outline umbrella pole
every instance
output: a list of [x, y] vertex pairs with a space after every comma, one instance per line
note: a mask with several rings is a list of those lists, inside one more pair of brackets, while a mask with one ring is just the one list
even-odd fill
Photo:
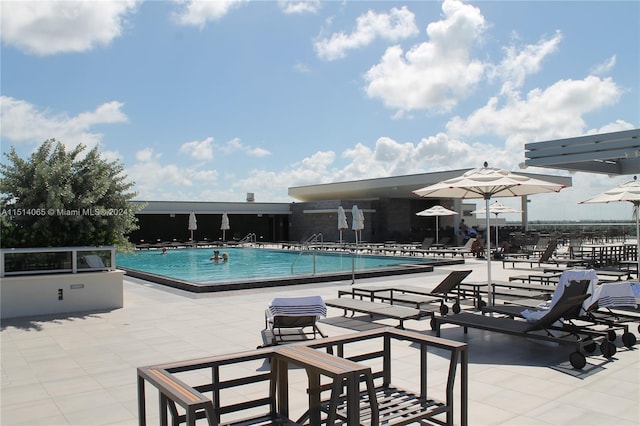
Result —
[[438, 221], [438, 216], [435, 216], [435, 220], [436, 226], [435, 233], [436, 239], [435, 241], [437, 245], [439, 242], [438, 234], [439, 230]]
[[486, 255], [487, 265], [488, 287], [487, 291], [488, 297], [488, 306], [493, 306], [492, 288], [491, 265], [490, 247], [489, 230], [490, 217], [489, 212], [489, 203], [490, 197], [486, 195], [485, 199], [486, 203], [486, 210], [487, 214], [485, 215], [486, 219]]
[[636, 233], [637, 249], [636, 253], [637, 267], [637, 277], [640, 281], [640, 202], [634, 203], [636, 219]]
[[498, 217], [498, 213], [497, 215], [496, 213], [495, 235], [496, 233], [495, 238], [496, 252], [498, 249], [498, 223], [497, 221]]

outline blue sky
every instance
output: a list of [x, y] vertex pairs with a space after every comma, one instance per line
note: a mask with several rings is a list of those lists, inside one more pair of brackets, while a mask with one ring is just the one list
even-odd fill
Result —
[[[254, 192], [258, 202], [289, 201], [287, 187], [480, 166], [486, 160], [492, 166], [516, 171], [524, 158], [524, 143], [640, 127], [640, 1], [417, 1], [397, 2], [197, 1], [42, 2], [1, 1], [2, 28], [1, 67], [2, 152], [13, 146], [24, 157], [46, 139], [55, 138], [70, 146], [99, 144], [105, 158], [121, 160], [130, 179], [135, 181], [139, 200], [244, 201], [247, 192]], [[631, 178], [574, 173], [574, 187], [557, 194], [532, 196], [530, 220], [631, 219], [631, 205], [577, 205], [581, 201]], [[527, 172], [565, 174], [561, 172], [529, 168]], [[518, 200], [501, 200], [505, 204], [519, 207]]]

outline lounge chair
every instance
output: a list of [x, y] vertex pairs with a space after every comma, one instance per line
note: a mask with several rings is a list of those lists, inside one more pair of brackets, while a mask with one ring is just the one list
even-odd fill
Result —
[[[419, 254], [426, 255], [429, 251], [433, 243], [434, 239], [430, 237], [425, 237], [420, 245], [416, 247], [407, 248], [400, 250], [402, 254], [407, 254], [412, 255]], [[395, 249], [394, 252], [395, 254]]]
[[574, 368], [581, 369], [586, 365], [586, 358], [581, 351], [590, 352], [597, 342], [602, 342], [600, 347], [604, 356], [611, 357], [616, 351], [615, 345], [608, 341], [602, 333], [591, 332], [562, 320], [570, 311], [580, 307], [590, 294], [570, 297], [562, 297], [545, 315], [533, 322], [503, 317], [488, 316], [470, 313], [464, 313], [434, 318], [436, 336], [440, 337], [442, 324], [448, 323], [464, 327], [465, 334], [469, 328], [473, 328], [527, 338], [554, 342], [556, 343], [574, 345], [576, 349], [569, 357], [569, 361]]
[[461, 255], [463, 258], [465, 254], [471, 254], [471, 248], [476, 239], [477, 238], [471, 238], [462, 246], [457, 246], [446, 248], [434, 248], [429, 250], [429, 254], [439, 254], [444, 256], [446, 254], [451, 254], [452, 256]]
[[274, 345], [281, 343], [306, 340], [311, 338], [315, 339], [318, 335], [322, 337], [326, 337], [318, 327], [317, 322], [320, 317], [326, 317], [326, 306], [323, 300], [320, 296], [308, 296], [306, 297], [274, 298], [265, 312], [265, 330], [270, 331], [270, 336], [264, 340], [267, 345]]
[[430, 303], [440, 303], [440, 314], [445, 315], [450, 311], [444, 301], [455, 298], [452, 308], [455, 313], [461, 312], [460, 299], [463, 293], [460, 289], [460, 285], [465, 278], [473, 271], [469, 270], [451, 271], [437, 286], [430, 290], [415, 286], [357, 286], [352, 289], [353, 296], [368, 297], [372, 300], [377, 299], [389, 302], [393, 304], [397, 303], [416, 304], [416, 308], [420, 309], [420, 305]]
[[572, 311], [565, 313], [564, 319], [568, 321], [581, 321], [582, 326], [592, 329], [592, 327], [605, 326], [609, 341], [616, 341], [616, 329], [622, 330], [622, 342], [626, 347], [631, 348], [636, 344], [636, 336], [628, 331], [628, 325], [624, 324], [630, 318], [618, 318], [609, 311], [598, 310], [600, 308], [623, 307], [636, 307], [636, 302], [634, 294], [629, 283], [608, 283], [598, 285], [598, 279], [594, 270], [571, 270], [564, 272], [551, 300], [534, 308], [527, 308], [516, 305], [498, 305], [482, 308], [483, 312], [490, 312], [504, 314], [512, 318], [519, 317], [528, 319], [540, 317], [545, 314], [562, 298], [591, 294], [582, 304]]
[[542, 253], [538, 258], [532, 258], [527, 254], [519, 254], [521, 255], [513, 254], [502, 258], [502, 264], [504, 269], [506, 264], [511, 264], [513, 268], [517, 264], [529, 264], [529, 266], [533, 268], [534, 264], [540, 267], [544, 264], [552, 264], [557, 266], [564, 263], [567, 266], [571, 266], [583, 264], [584, 262], [580, 260], [562, 259], [553, 257], [555, 251], [557, 247], [557, 243], [555, 241], [551, 241]]

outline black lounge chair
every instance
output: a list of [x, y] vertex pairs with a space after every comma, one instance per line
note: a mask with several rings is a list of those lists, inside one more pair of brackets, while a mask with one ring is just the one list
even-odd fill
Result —
[[609, 358], [615, 354], [616, 349], [615, 345], [608, 341], [603, 333], [593, 332], [564, 321], [564, 317], [570, 315], [573, 310], [580, 309], [582, 304], [591, 295], [585, 294], [579, 296], [561, 297], [555, 305], [542, 317], [533, 323], [522, 320], [469, 313], [464, 313], [434, 318], [436, 336], [440, 337], [442, 324], [448, 323], [464, 327], [464, 332], [467, 333], [469, 327], [527, 338], [556, 342], [560, 344], [567, 344], [574, 345], [576, 349], [569, 357], [569, 361], [574, 368], [581, 369], [586, 365], [586, 358], [582, 351], [591, 352], [595, 349], [596, 342], [601, 342], [601, 350], [604, 356]]
[[460, 289], [460, 285], [465, 278], [473, 271], [470, 270], [451, 271], [437, 286], [430, 290], [427, 290], [417, 286], [369, 286], [355, 287], [349, 292], [354, 298], [358, 296], [361, 298], [367, 297], [372, 300], [377, 299], [394, 304], [398, 303], [415, 304], [417, 309], [421, 309], [421, 304], [440, 303], [440, 313], [445, 316], [448, 312], [449, 308], [444, 302], [453, 298], [455, 301], [452, 308], [455, 313], [461, 312], [460, 299], [463, 293]]
[[415, 286], [404, 286], [394, 287], [393, 290], [396, 293], [405, 293], [435, 298], [434, 302], [441, 301], [440, 312], [443, 316], [448, 313], [448, 307], [445, 303], [446, 300], [455, 299], [452, 309], [454, 313], [459, 313], [461, 309], [460, 304], [460, 300], [463, 293], [460, 288], [460, 283], [473, 271], [469, 270], [451, 271], [433, 290], [427, 291]]
[[[630, 288], [627, 296], [623, 297], [620, 290], [616, 291], [609, 287], [628, 285], [624, 283], [612, 283], [598, 284], [597, 278], [594, 282], [592, 275], [596, 270], [574, 270], [564, 272], [549, 305], [538, 309], [524, 307], [517, 304], [497, 305], [481, 308], [484, 313], [490, 312], [503, 314], [513, 318], [518, 317], [523, 318], [531, 312], [547, 312], [553, 305], [553, 301], [561, 297], [569, 297], [583, 295], [589, 293], [593, 295], [580, 306], [564, 315], [564, 319], [570, 321], [582, 321], [584, 327], [606, 326], [608, 339], [613, 342], [617, 339], [616, 330], [622, 330], [621, 338], [624, 345], [628, 348], [633, 347], [637, 341], [636, 335], [629, 332], [628, 322], [637, 322], [640, 318], [616, 314], [606, 307], [598, 306], [605, 305], [615, 308], [636, 306], [636, 301]], [[569, 274], [575, 277], [582, 276], [588, 279], [575, 279], [567, 282], [564, 274]], [[611, 296], [612, 292], [616, 296]]]
[[265, 312], [265, 330], [270, 331], [270, 336], [264, 340], [266, 345], [276, 345], [280, 343], [284, 343], [314, 339], [318, 336], [326, 337], [317, 326], [317, 320], [321, 317], [326, 317], [326, 306], [323, 300], [320, 296], [311, 296], [307, 297], [274, 298], [269, 307]]

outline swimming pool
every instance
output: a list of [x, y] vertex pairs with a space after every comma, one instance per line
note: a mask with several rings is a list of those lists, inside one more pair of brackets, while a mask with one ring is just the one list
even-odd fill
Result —
[[226, 247], [219, 250], [229, 254], [229, 261], [216, 263], [210, 260], [214, 248], [180, 249], [169, 250], [164, 254], [158, 250], [141, 250], [133, 253], [117, 254], [116, 259], [117, 267], [125, 270], [129, 275], [193, 291], [215, 291], [239, 288], [260, 287], [291, 284], [303, 282], [317, 282], [335, 279], [347, 279], [353, 275], [360, 277], [415, 272], [425, 272], [433, 270], [433, 265], [442, 263], [433, 259], [384, 256], [361, 255], [339, 252], [280, 250], [259, 248], [240, 248]]

